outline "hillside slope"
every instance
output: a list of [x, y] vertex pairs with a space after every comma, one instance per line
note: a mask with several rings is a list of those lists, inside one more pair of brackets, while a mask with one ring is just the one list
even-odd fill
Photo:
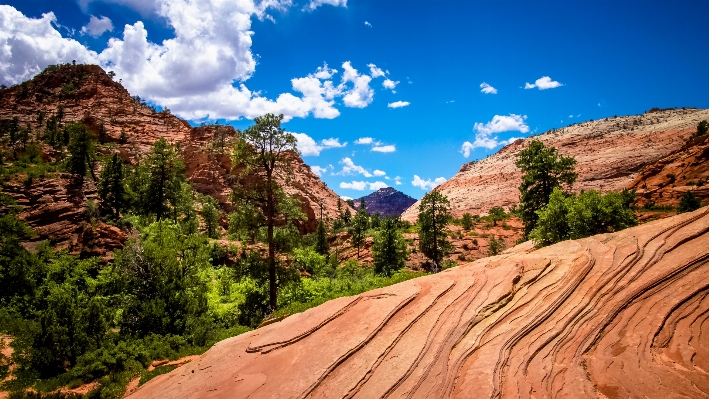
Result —
[[358, 208], [361, 200], [364, 199], [367, 211], [371, 214], [379, 213], [382, 216], [395, 217], [400, 215], [413, 204], [417, 201], [415, 199], [391, 187], [384, 187], [366, 196], [354, 200], [355, 208]]
[[[30, 127], [33, 136], [42, 138], [48, 119], [61, 113], [63, 123], [83, 122], [98, 134], [102, 125], [105, 129], [104, 141], [109, 144], [99, 150], [105, 155], [117, 150], [126, 162], [135, 162], [159, 137], [180, 145], [185, 163], [187, 178], [197, 191], [216, 197], [226, 212], [232, 209], [229, 202], [231, 162], [227, 151], [215, 152], [211, 144], [215, 139], [216, 126], [195, 127], [165, 110], [158, 112], [138, 98], [134, 98], [119, 82], [115, 82], [103, 69], [95, 65], [59, 65], [50, 67], [32, 79], [19, 85], [0, 90], [0, 120], [18, 119], [21, 128]], [[86, 202], [96, 198], [95, 184], [89, 181], [81, 187], [70, 187], [69, 176], [64, 174], [37, 178], [29, 187], [19, 181], [10, 181], [5, 189], [23, 208], [21, 215], [38, 234], [33, 241], [49, 239], [58, 248], [67, 249], [76, 254], [102, 254], [120, 246], [126, 235], [104, 225], [87, 229], [89, 219], [86, 213]], [[315, 230], [321, 201], [325, 215], [336, 218], [338, 195], [328, 188], [299, 157], [293, 154], [291, 158], [295, 175], [286, 191], [302, 201], [302, 211], [309, 217], [302, 227], [307, 233]], [[57, 157], [51, 147], [44, 145], [42, 157], [47, 161]], [[235, 131], [232, 127], [223, 127], [227, 138], [233, 138]], [[121, 132], [125, 132], [126, 142], [120, 143]], [[226, 227], [226, 217], [221, 222]]]
[[[696, 129], [698, 122], [709, 118], [709, 110], [689, 109], [670, 109], [635, 116], [615, 117], [573, 125], [512, 143], [488, 158], [466, 164], [452, 178], [435, 189], [450, 198], [452, 215], [459, 217], [466, 212], [473, 214], [485, 213], [494, 206], [510, 207], [517, 204], [519, 195], [518, 187], [521, 182], [521, 173], [515, 164], [517, 154], [533, 139], [540, 140], [549, 146], [556, 147], [561, 154], [574, 157], [578, 160], [577, 169], [579, 178], [574, 186], [575, 191], [592, 189], [608, 191], [625, 189], [635, 178], [642, 168], [681, 148]], [[401, 215], [404, 220], [415, 221], [418, 211], [418, 202]]]
[[444, 272], [355, 296], [337, 299], [252, 332], [220, 342], [195, 361], [147, 383], [129, 398], [310, 398], [455, 397], [460, 398], [577, 397], [671, 397], [704, 398], [709, 390], [709, 227], [709, 209], [703, 209], [618, 232], [565, 242], [532, 252], [528, 242], [500, 256], [482, 259]]

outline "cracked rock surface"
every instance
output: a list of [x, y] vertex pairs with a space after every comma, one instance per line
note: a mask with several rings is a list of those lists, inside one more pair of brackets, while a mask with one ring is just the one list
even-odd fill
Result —
[[589, 397], [612, 398], [706, 398], [709, 386], [709, 208], [699, 210], [614, 233], [565, 242], [534, 251], [528, 241], [499, 256], [481, 259], [446, 271], [355, 296], [336, 299], [285, 320], [218, 343], [198, 359], [144, 385], [129, 398], [382, 398], [386, 397], [477, 398], [570, 398]]

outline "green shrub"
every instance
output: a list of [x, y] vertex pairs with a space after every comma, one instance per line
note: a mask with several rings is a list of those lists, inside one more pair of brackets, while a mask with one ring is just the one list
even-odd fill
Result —
[[679, 204], [677, 211], [678, 215], [680, 213], [691, 212], [700, 208], [701, 206], [701, 199], [695, 196], [692, 191], [687, 191], [682, 197]]

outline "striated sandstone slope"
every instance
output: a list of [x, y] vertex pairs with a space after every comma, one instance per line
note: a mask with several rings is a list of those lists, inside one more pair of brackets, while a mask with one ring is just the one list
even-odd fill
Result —
[[129, 398], [381, 398], [385, 397], [482, 398], [598, 398], [706, 398], [709, 387], [709, 208], [618, 232], [565, 242], [533, 252], [528, 242], [500, 256], [482, 259], [444, 272], [351, 297], [340, 298], [255, 331], [220, 342], [195, 361], [147, 383]]
[[[452, 214], [459, 218], [465, 211], [474, 214], [485, 213], [494, 206], [510, 207], [517, 204], [519, 195], [518, 187], [521, 182], [521, 173], [515, 165], [516, 155], [533, 139], [542, 140], [546, 145], [556, 147], [562, 155], [575, 157], [578, 162], [577, 167], [579, 178], [574, 186], [575, 191], [592, 189], [608, 191], [623, 189], [631, 183], [643, 167], [681, 148], [695, 131], [698, 122], [709, 118], [709, 110], [687, 109], [671, 109], [634, 116], [608, 118], [596, 121], [582, 123], [549, 132], [510, 144], [488, 158], [465, 164], [455, 176], [435, 189], [450, 198]], [[415, 221], [418, 211], [418, 202], [401, 215], [404, 220]]]

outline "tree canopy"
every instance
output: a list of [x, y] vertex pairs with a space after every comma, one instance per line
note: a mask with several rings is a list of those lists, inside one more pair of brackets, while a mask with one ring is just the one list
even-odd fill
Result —
[[447, 238], [449, 231], [447, 226], [451, 219], [450, 210], [450, 203], [447, 197], [437, 191], [433, 191], [426, 194], [421, 200], [419, 207], [418, 223], [419, 227], [419, 248], [421, 252], [433, 262], [433, 267], [434, 271], [438, 271], [445, 255], [449, 252], [451, 245]]

